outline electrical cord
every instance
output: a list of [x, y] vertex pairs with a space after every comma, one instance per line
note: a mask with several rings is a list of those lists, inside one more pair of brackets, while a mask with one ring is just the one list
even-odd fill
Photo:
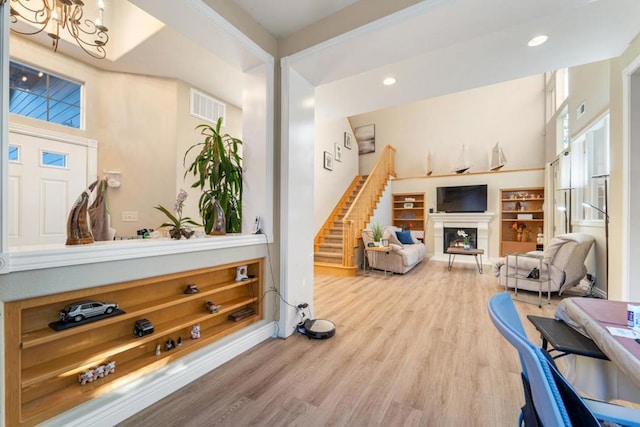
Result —
[[[265, 244], [267, 251], [267, 260], [270, 270], [271, 284], [272, 288], [267, 290], [263, 294], [263, 299], [268, 293], [273, 292], [277, 295], [282, 302], [291, 307], [299, 311], [300, 309], [299, 307], [292, 304], [285, 299], [280, 292], [278, 288], [275, 287], [275, 276], [273, 270], [272, 258], [270, 252], [268, 238], [266, 234], [262, 233], [265, 237]], [[274, 305], [274, 319], [277, 319], [279, 314], [279, 306], [276, 299], [276, 303]], [[279, 336], [280, 328], [279, 323], [277, 320], [275, 323], [275, 333], [276, 337]], [[295, 333], [298, 329], [297, 325], [294, 329]]]

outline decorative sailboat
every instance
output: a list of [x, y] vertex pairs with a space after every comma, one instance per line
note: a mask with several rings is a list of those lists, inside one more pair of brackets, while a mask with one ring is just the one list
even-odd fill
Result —
[[426, 175], [429, 176], [431, 175], [433, 171], [432, 166], [432, 156], [430, 151], [429, 151], [426, 158]]
[[454, 170], [455, 173], [460, 174], [465, 172], [471, 167], [470, 163], [468, 159], [468, 152], [464, 144], [463, 144], [462, 148], [462, 152], [456, 168]]
[[499, 170], [501, 168], [505, 165], [507, 161], [505, 156], [500, 146], [499, 147], [499, 142], [497, 142], [492, 151], [491, 163], [490, 168], [491, 171]]

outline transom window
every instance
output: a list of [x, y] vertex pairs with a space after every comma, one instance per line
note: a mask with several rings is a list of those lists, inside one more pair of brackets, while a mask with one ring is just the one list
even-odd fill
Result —
[[9, 112], [32, 118], [75, 128], [80, 128], [82, 123], [81, 110], [81, 98], [82, 84], [52, 75], [44, 71], [35, 69], [11, 60], [10, 65], [9, 100]]

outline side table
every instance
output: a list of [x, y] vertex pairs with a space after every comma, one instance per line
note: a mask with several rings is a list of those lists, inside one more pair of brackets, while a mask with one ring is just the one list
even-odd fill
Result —
[[[363, 248], [365, 249], [363, 263], [363, 275], [367, 275], [367, 270], [368, 258], [367, 253], [371, 251], [374, 255], [374, 257], [377, 257], [379, 253], [389, 254], [391, 250], [390, 246], [383, 247], [385, 246], [374, 246], [370, 247], [366, 246]], [[386, 264], [385, 265], [384, 276], [386, 279], [387, 273]], [[373, 268], [370, 269], [373, 270]]]
[[[506, 255], [506, 265], [507, 271], [505, 283], [505, 291], [508, 290], [510, 278], [514, 279], [514, 295], [515, 299], [518, 299], [518, 279], [525, 279], [534, 282], [538, 282], [539, 286], [538, 293], [538, 307], [542, 306], [543, 281], [547, 283], [547, 304], [550, 304], [551, 295], [550, 288], [550, 276], [547, 267], [546, 278], [543, 277], [543, 264], [547, 265], [547, 259], [542, 255], [530, 253], [515, 253]], [[538, 273], [537, 277], [530, 277], [530, 271], [528, 275], [522, 274], [518, 274], [518, 265], [520, 258], [531, 259], [538, 261]], [[510, 273], [509, 265], [509, 261], [511, 257], [515, 258], [515, 273]], [[529, 302], [525, 300], [521, 300], [524, 302]]]

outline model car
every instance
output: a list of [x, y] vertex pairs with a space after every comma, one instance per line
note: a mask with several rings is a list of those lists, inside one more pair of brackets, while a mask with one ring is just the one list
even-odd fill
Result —
[[145, 335], [150, 334], [154, 332], [154, 328], [151, 322], [147, 319], [140, 319], [135, 322], [135, 323], [133, 331], [134, 335], [141, 337]]
[[81, 301], [66, 305], [60, 313], [60, 320], [64, 322], [79, 322], [88, 318], [105, 314], [111, 314], [118, 308], [118, 304], [110, 302], [86, 301]]

